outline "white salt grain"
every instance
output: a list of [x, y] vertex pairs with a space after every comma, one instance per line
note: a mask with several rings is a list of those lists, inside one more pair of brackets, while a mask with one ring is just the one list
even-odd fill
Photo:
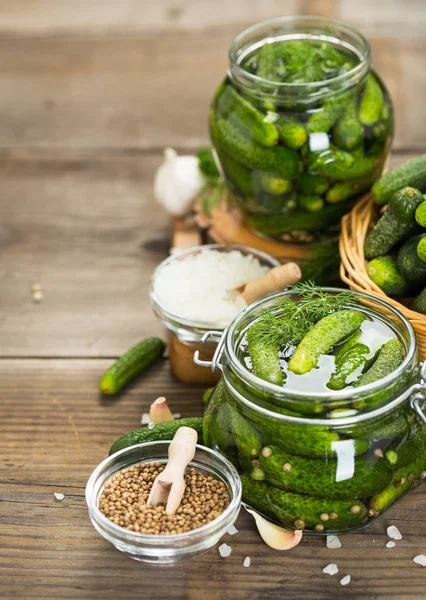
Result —
[[262, 266], [257, 258], [252, 255], [244, 255], [239, 251], [221, 252], [217, 250], [205, 249], [194, 255], [187, 256], [181, 260], [175, 260], [168, 264], [158, 268], [155, 274], [153, 283], [154, 299], [167, 311], [182, 318], [223, 326], [229, 325], [232, 319], [247, 305], [240, 295], [234, 297], [229, 294], [229, 290], [250, 280], [262, 277], [269, 271], [269, 267]]
[[155, 423], [153, 422], [149, 422], [148, 427], [148, 429], [153, 429], [155, 425]]
[[328, 574], [331, 576], [332, 576], [338, 573], [339, 570], [336, 564], [332, 563], [328, 565], [323, 569], [323, 573]]
[[63, 493], [54, 493], [54, 498], [55, 496], [56, 500], [61, 501], [63, 500], [65, 496], [64, 495]]
[[340, 582], [341, 585], [344, 586], [349, 584], [351, 580], [351, 576], [349, 575], [347, 575], [341, 579]]
[[224, 558], [229, 557], [232, 551], [232, 548], [228, 545], [225, 543], [224, 543], [220, 545], [218, 549], [220, 556]]
[[248, 556], [244, 559], [243, 564], [243, 566], [246, 567], [250, 567], [251, 560], [249, 556]]
[[180, 413], [173, 413], [173, 415], [171, 415], [175, 418], [173, 419], [180, 419], [181, 415]]
[[148, 425], [151, 421], [150, 417], [148, 413], [143, 413], [141, 419], [141, 424], [144, 425]]
[[327, 535], [326, 544], [328, 549], [336, 549], [341, 548], [341, 543], [338, 537], [333, 535]]
[[413, 558], [413, 562], [420, 565], [424, 567], [426, 566], [426, 556], [423, 554], [419, 554], [421, 555], [418, 555]]
[[230, 535], [234, 535], [239, 532], [238, 531], [237, 528], [233, 525], [232, 525], [228, 528], [227, 533]]
[[401, 540], [402, 538], [402, 536], [400, 532], [397, 527], [392, 525], [387, 528], [387, 535], [392, 539], [397, 540]]
[[391, 541], [389, 541], [386, 545], [387, 548], [392, 548], [396, 546], [395, 542]]

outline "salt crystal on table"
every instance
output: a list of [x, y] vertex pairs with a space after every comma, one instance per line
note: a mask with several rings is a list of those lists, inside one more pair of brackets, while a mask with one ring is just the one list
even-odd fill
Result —
[[419, 554], [421, 555], [418, 555], [413, 558], [413, 562], [420, 565], [424, 567], [426, 566], [426, 556], [423, 554]]
[[55, 496], [56, 500], [61, 501], [63, 500], [65, 496], [64, 495], [63, 493], [54, 493], [54, 498]]
[[249, 556], [248, 556], [244, 559], [243, 564], [243, 566], [246, 567], [250, 567], [251, 560]]
[[228, 545], [226, 543], [222, 543], [218, 548], [220, 556], [224, 558], [229, 557], [232, 551], [232, 548]]
[[155, 427], [155, 423], [151, 422], [149, 422], [148, 427], [148, 429], [153, 429]]
[[180, 413], [173, 413], [174, 420], [175, 419], [180, 419], [181, 415]]
[[351, 580], [351, 576], [349, 575], [347, 575], [341, 579], [340, 582], [341, 585], [344, 586], [349, 584]]
[[389, 541], [386, 545], [387, 548], [392, 548], [396, 546], [395, 542], [391, 541]]
[[151, 420], [148, 413], [143, 413], [141, 419], [141, 424], [144, 425], [148, 425], [151, 421]]
[[341, 548], [341, 543], [338, 537], [333, 535], [327, 535], [326, 544], [328, 549], [336, 549]]
[[331, 576], [335, 575], [339, 571], [336, 564], [332, 563], [331, 563], [324, 568], [323, 571], [325, 574], [329, 574]]
[[233, 525], [231, 525], [228, 529], [226, 533], [228, 533], [230, 535], [234, 535], [239, 532], [238, 531], [237, 528]]
[[392, 539], [397, 540], [401, 540], [402, 538], [402, 536], [400, 532], [397, 527], [392, 525], [387, 528], [387, 535]]

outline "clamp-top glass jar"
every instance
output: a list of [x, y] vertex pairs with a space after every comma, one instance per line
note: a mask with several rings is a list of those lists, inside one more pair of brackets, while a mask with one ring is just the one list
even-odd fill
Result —
[[[426, 418], [423, 413], [426, 389], [420, 369], [415, 334], [408, 320], [394, 308], [385, 302], [363, 294], [352, 292], [345, 308], [356, 308], [374, 328], [400, 342], [404, 357], [398, 367], [379, 380], [359, 387], [350, 385], [338, 391], [324, 391], [319, 384], [310, 389], [299, 374], [298, 385], [277, 385], [260, 378], [251, 371], [245, 348], [247, 330], [259, 320], [260, 313], [266, 309], [279, 318], [285, 297], [300, 301], [298, 294], [290, 291], [279, 294], [251, 305], [236, 317], [219, 344], [212, 366], [222, 370], [222, 377], [209, 401], [204, 418], [204, 444], [221, 452], [239, 468], [243, 485], [243, 501], [272, 520], [291, 529], [301, 529], [315, 534], [348, 532], [365, 527], [426, 476]], [[341, 291], [333, 288], [324, 288], [325, 292], [333, 295]], [[287, 372], [288, 382], [292, 373]]]
[[229, 51], [230, 67], [226, 77], [215, 94], [209, 116], [210, 136], [227, 183], [235, 195], [251, 229], [264, 236], [287, 241], [311, 241], [319, 234], [337, 227], [341, 218], [352, 206], [358, 195], [369, 189], [383, 171], [393, 135], [393, 109], [389, 95], [381, 79], [371, 68], [369, 43], [357, 30], [340, 22], [320, 17], [287, 17], [261, 22], [238, 34]]

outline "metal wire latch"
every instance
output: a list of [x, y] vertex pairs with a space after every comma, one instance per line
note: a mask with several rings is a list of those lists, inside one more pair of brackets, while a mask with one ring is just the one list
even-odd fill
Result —
[[198, 350], [194, 352], [194, 363], [199, 366], [206, 367], [210, 367], [212, 371], [216, 371], [218, 369], [222, 370], [222, 366], [220, 360], [222, 353], [226, 335], [227, 330], [223, 331], [218, 331], [212, 330], [207, 332], [203, 335], [201, 339], [201, 343], [205, 343], [211, 338], [218, 340], [218, 344], [215, 351], [211, 361], [201, 360], [199, 356], [200, 354]]

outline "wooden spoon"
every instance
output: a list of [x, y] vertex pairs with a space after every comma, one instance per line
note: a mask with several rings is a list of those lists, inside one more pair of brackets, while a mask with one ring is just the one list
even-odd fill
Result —
[[302, 275], [300, 267], [295, 262], [291, 262], [272, 268], [264, 277], [249, 281], [232, 289], [231, 294], [240, 294], [248, 305], [274, 292], [278, 292], [299, 281]]

